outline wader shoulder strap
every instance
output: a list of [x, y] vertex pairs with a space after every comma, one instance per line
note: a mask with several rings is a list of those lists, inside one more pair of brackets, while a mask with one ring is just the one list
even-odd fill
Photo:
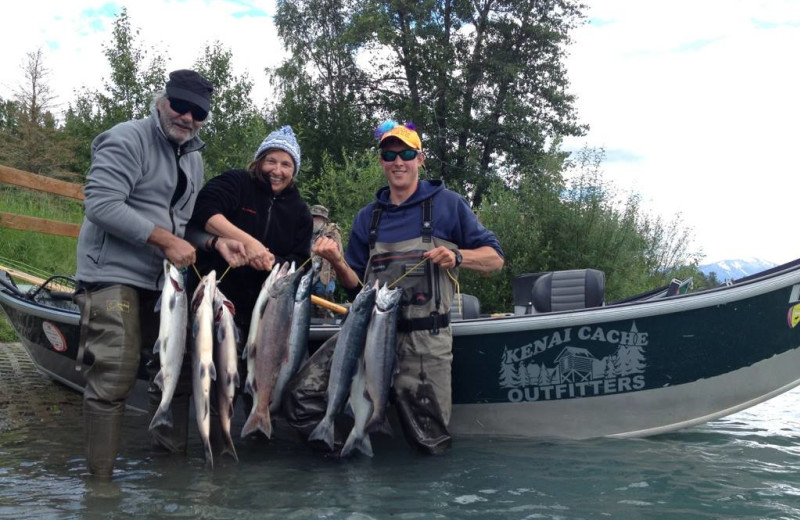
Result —
[[[423, 242], [431, 242], [433, 233], [432, 218], [432, 198], [428, 198], [422, 202], [423, 220], [421, 234]], [[369, 230], [369, 248], [373, 249], [377, 240], [377, 230], [383, 210], [382, 206], [377, 205], [372, 209], [372, 213]]]
[[382, 214], [383, 209], [380, 205], [376, 204], [374, 208], [373, 208], [369, 231], [369, 245], [371, 251], [376, 244], [377, 232], [378, 225]]
[[432, 238], [433, 231], [432, 224], [432, 198], [428, 198], [422, 203], [423, 216], [422, 229], [421, 234], [423, 242], [431, 242]]
[[86, 345], [88, 333], [91, 304], [91, 292], [87, 290], [75, 295], [74, 300], [79, 305], [80, 311], [79, 343], [75, 369], [77, 371], [82, 371], [85, 354]]

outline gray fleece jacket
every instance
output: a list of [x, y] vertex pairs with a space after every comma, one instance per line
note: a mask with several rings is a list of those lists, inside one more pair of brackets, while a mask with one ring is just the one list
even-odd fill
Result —
[[[155, 107], [149, 117], [119, 124], [97, 136], [92, 144], [92, 162], [84, 189], [85, 199], [85, 215], [78, 241], [76, 278], [82, 282], [97, 283], [118, 283], [146, 289], [158, 290], [163, 282], [162, 277], [164, 253], [157, 247], [146, 243], [156, 225], [180, 237], [183, 236], [204, 178], [204, 167], [200, 151], [205, 144], [196, 136], [176, 150], [166, 137], [160, 125], [157, 111]], [[178, 164], [186, 179], [186, 189], [173, 205], [172, 198], [177, 186], [179, 171]]]

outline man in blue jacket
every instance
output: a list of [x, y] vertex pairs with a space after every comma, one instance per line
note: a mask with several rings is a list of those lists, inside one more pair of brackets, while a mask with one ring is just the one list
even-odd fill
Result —
[[[446, 451], [451, 446], [447, 427], [452, 409], [451, 394], [452, 335], [449, 323], [449, 313], [455, 290], [454, 278], [460, 267], [488, 273], [503, 267], [503, 253], [496, 236], [479, 222], [464, 198], [445, 188], [442, 181], [420, 181], [419, 173], [425, 159], [420, 137], [414, 128], [388, 121], [378, 128], [380, 162], [388, 185], [378, 191], [375, 200], [360, 210], [355, 219], [343, 259], [336, 242], [325, 237], [318, 239], [312, 250], [331, 263], [342, 286], [354, 293], [362, 283], [392, 283], [408, 272], [399, 284], [404, 290], [398, 327], [398, 369], [393, 386], [394, 401], [407, 439], [424, 452], [434, 454]], [[314, 373], [330, 354], [324, 345], [300, 373], [298, 386], [287, 397], [288, 420], [303, 434], [309, 434], [321, 417], [318, 408], [310, 403], [312, 397], [325, 397], [313, 393], [320, 388], [320, 373]]]
[[[102, 477], [111, 477], [119, 445], [125, 402], [136, 381], [141, 355], [150, 361], [148, 368], [152, 379], [159, 368], [151, 352], [158, 333], [159, 315], [153, 311], [163, 283], [163, 258], [179, 267], [187, 266], [195, 262], [195, 245], [182, 238], [204, 178], [204, 167], [200, 152], [204, 145], [197, 135], [209, 113], [213, 86], [195, 71], [178, 70], [171, 73], [164, 91], [157, 95], [149, 117], [119, 124], [97, 136], [92, 144], [92, 161], [85, 188], [85, 215], [78, 241], [76, 302], [81, 307], [81, 335], [78, 367], [82, 364], [84, 351], [93, 364], [87, 372], [84, 396], [84, 421], [86, 453], [90, 473]], [[177, 391], [173, 403], [176, 427], [171, 431], [155, 431], [152, 439], [154, 444], [172, 451], [185, 450], [186, 443], [189, 394], [185, 388]], [[160, 402], [159, 389], [151, 384], [151, 401]], [[229, 242], [218, 241], [216, 249], [238, 247]]]

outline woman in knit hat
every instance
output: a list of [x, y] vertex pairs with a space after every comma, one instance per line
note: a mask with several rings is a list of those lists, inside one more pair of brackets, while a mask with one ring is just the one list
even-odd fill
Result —
[[[301, 150], [291, 126], [285, 126], [270, 133], [256, 149], [253, 160], [246, 169], [234, 169], [226, 171], [209, 181], [199, 193], [191, 221], [192, 225], [211, 234], [206, 242], [206, 251], [197, 250], [197, 268], [202, 275], [214, 269], [220, 277], [229, 266], [211, 244], [219, 237], [236, 239], [244, 245], [248, 264], [228, 271], [218, 286], [235, 306], [235, 321], [240, 330], [243, 342], [249, 329], [252, 310], [263, 282], [276, 263], [293, 262], [299, 267], [309, 258], [313, 226], [312, 217], [295, 184], [301, 166]], [[243, 389], [246, 378], [246, 363], [240, 363], [239, 378]], [[246, 394], [245, 405], [249, 410], [251, 399]]]

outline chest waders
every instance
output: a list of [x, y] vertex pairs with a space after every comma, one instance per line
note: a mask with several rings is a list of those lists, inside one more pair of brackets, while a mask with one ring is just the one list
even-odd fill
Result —
[[373, 210], [370, 226], [370, 254], [365, 273], [365, 285], [376, 282], [390, 284], [398, 280], [397, 285], [403, 289], [397, 339], [397, 372], [393, 382], [392, 395], [407, 439], [418, 448], [431, 454], [440, 453], [450, 448], [451, 440], [447, 428], [452, 410], [451, 395], [452, 333], [449, 323], [449, 312], [456, 288], [447, 271], [429, 261], [422, 262], [424, 253], [439, 246], [456, 249], [455, 244], [432, 236], [432, 199], [427, 199], [422, 203], [423, 219], [420, 237], [395, 243], [376, 242], [377, 232], [382, 210], [379, 206]]
[[[86, 382], [83, 403], [85, 449], [90, 473], [102, 477], [110, 477], [119, 447], [126, 400], [135, 385], [140, 364], [140, 355], [147, 361], [147, 370], [151, 383], [148, 389], [151, 418], [161, 399], [160, 389], [152, 382], [160, 367], [151, 350], [158, 335], [159, 315], [154, 310], [159, 293], [118, 284], [79, 291], [74, 298], [81, 311], [79, 353], [76, 367], [82, 369], [84, 355], [93, 362], [85, 375]], [[150, 432], [153, 445], [173, 451], [185, 451], [187, 442], [190, 386], [179, 382], [171, 407], [173, 414], [173, 429], [160, 428]], [[191, 379], [181, 374], [181, 380], [186, 381]]]
[[[452, 334], [449, 325], [449, 310], [454, 296], [454, 285], [447, 274], [429, 261], [420, 264], [424, 252], [438, 246], [456, 247], [448, 242], [432, 237], [432, 208], [430, 199], [422, 203], [423, 227], [420, 238], [396, 243], [377, 243], [375, 239], [381, 215], [379, 208], [373, 213], [370, 228], [370, 256], [366, 272], [367, 281], [393, 282], [408, 273], [398, 284], [405, 290], [398, 325], [398, 372], [395, 376], [392, 395], [407, 439], [416, 447], [427, 453], [441, 453], [450, 447], [450, 438], [447, 428], [451, 410], [451, 386]], [[282, 407], [286, 421], [306, 439], [325, 415], [327, 385], [337, 334], [328, 339], [301, 367], [284, 393]], [[341, 432], [336, 427], [334, 441], [335, 449], [341, 448], [343, 443]]]

